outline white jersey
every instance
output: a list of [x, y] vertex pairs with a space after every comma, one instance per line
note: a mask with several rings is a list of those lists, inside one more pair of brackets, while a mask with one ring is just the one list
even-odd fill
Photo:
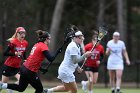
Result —
[[72, 57], [70, 56], [74, 55], [81, 56], [80, 50], [80, 46], [79, 48], [76, 43], [72, 41], [67, 47], [65, 53], [64, 59], [60, 65], [59, 67], [58, 74], [59, 74], [58, 77], [60, 79], [64, 82], [66, 82], [66, 83], [75, 81], [75, 76], [73, 74], [75, 71], [78, 65], [77, 62], [75, 65], [73, 61], [72, 62]]
[[110, 47], [111, 51], [108, 59], [107, 65], [107, 69], [113, 69], [111, 70], [119, 69], [123, 69], [124, 68], [123, 64], [123, 60], [122, 51], [126, 49], [124, 42], [120, 40], [116, 43], [112, 40], [110, 40], [107, 44], [107, 49], [109, 49]]

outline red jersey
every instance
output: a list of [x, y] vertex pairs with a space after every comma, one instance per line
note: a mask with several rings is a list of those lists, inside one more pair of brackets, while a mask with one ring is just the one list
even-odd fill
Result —
[[[21, 51], [22, 53], [22, 57], [24, 53], [25, 52], [28, 45], [28, 42], [26, 40], [20, 41], [19, 40], [15, 38], [16, 39], [14, 39], [11, 41], [10, 42], [8, 45], [9, 46], [11, 50], [9, 51], [14, 54], [15, 54], [16, 51]], [[6, 60], [4, 64], [11, 67], [18, 68], [20, 67], [22, 61], [21, 57], [15, 56], [9, 56]]]
[[[87, 60], [85, 64], [85, 66], [92, 67], [98, 67], [99, 66], [97, 62], [100, 58], [100, 55], [104, 53], [104, 49], [102, 45], [101, 44], [97, 44], [95, 48], [92, 52], [92, 55], [91, 56], [87, 58]], [[90, 43], [85, 46], [85, 51], [91, 51], [92, 47], [93, 47], [93, 43]]]
[[41, 42], [40, 42], [36, 44], [35, 44], [32, 49], [30, 54], [26, 61], [25, 63], [24, 61], [24, 66], [30, 70], [34, 72], [38, 72], [39, 69], [43, 60], [45, 59], [45, 56], [43, 55], [43, 51], [48, 50], [49, 50], [47, 45], [45, 43]]

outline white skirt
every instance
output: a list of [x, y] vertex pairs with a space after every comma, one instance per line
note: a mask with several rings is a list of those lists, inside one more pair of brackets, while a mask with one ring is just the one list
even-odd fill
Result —
[[123, 70], [124, 68], [124, 66], [123, 61], [108, 61], [107, 64], [107, 69], [110, 70], [115, 70], [119, 69]]
[[71, 71], [59, 69], [58, 72], [58, 77], [56, 77], [62, 81], [62, 82], [66, 83], [75, 82], [75, 77], [73, 73]]

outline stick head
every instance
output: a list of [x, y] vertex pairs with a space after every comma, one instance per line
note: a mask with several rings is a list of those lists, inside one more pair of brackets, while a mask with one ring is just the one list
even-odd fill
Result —
[[107, 36], [107, 28], [102, 26], [100, 28], [99, 26], [98, 34], [98, 38], [96, 38], [100, 41], [106, 34]]
[[71, 23], [67, 28], [65, 34], [65, 41], [67, 42], [71, 40], [71, 38], [75, 36], [76, 29], [77, 31], [78, 29], [75, 25], [71, 25]]

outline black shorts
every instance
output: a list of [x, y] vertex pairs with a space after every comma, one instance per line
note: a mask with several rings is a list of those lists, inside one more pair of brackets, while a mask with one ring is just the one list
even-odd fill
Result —
[[100, 68], [96, 67], [97, 68], [93, 67], [90, 67], [84, 66], [84, 71], [92, 71], [93, 73], [98, 72], [98, 69]]
[[15, 68], [5, 65], [3, 65], [2, 70], [2, 75], [6, 76], [7, 77], [13, 76], [17, 74], [19, 72], [19, 68]]

